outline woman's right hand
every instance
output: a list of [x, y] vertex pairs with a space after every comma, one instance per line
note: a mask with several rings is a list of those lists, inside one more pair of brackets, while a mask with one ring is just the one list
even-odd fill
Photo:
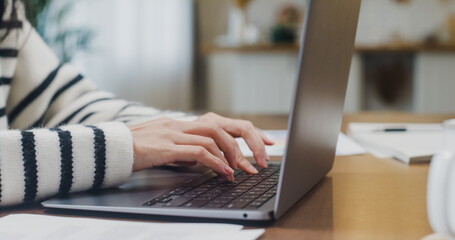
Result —
[[133, 138], [134, 152], [134, 158], [133, 171], [137, 171], [155, 166], [159, 166], [173, 163], [179, 165], [193, 165], [198, 163], [211, 169], [228, 180], [234, 181], [233, 173], [237, 166], [248, 173], [254, 174], [258, 171], [245, 159], [239, 148], [234, 136], [243, 137], [252, 150], [259, 166], [263, 167], [267, 167], [266, 159], [268, 158], [265, 152], [264, 144], [272, 145], [274, 143], [254, 127], [250, 122], [225, 118], [212, 113], [201, 116], [197, 121], [191, 121], [191, 122], [175, 120], [165, 117], [130, 127]]

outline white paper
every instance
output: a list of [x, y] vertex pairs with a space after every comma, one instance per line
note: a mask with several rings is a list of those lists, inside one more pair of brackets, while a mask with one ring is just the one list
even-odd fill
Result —
[[364, 154], [366, 153], [366, 149], [349, 137], [342, 133], [339, 133], [339, 135], [336, 150], [336, 156], [355, 155]]
[[[264, 130], [263, 132], [272, 140], [276, 143], [271, 146], [266, 146], [266, 151], [269, 156], [283, 156], [285, 149], [287, 137], [287, 130]], [[336, 156], [353, 155], [362, 154], [367, 153], [365, 149], [343, 133], [339, 133], [339, 135], [336, 150]], [[253, 154], [246, 143], [242, 138], [237, 138], [238, 145], [244, 156], [252, 158]]]
[[0, 219], [0, 239], [31, 240], [29, 239], [46, 240], [78, 240], [82, 239], [86, 240], [97, 239], [122, 240], [127, 239], [132, 240], [159, 239], [182, 240], [231, 239], [233, 235], [239, 240], [257, 239], [264, 231], [264, 229], [242, 230], [243, 226], [230, 224], [179, 223], [152, 223], [136, 222], [83, 218], [59, 217], [43, 215], [27, 214], [12, 214]]
[[[443, 132], [441, 124], [418, 124], [396, 123], [350, 123], [348, 127], [349, 136], [351, 137], [361, 144], [370, 153], [379, 158], [396, 158], [408, 163], [411, 161], [429, 161], [432, 155], [441, 151], [442, 147]], [[383, 130], [388, 128], [402, 128], [407, 131], [387, 132]]]

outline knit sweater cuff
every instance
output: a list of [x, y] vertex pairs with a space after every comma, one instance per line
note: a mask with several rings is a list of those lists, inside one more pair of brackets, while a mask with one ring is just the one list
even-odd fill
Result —
[[104, 132], [106, 145], [106, 162], [105, 175], [102, 187], [110, 187], [117, 186], [126, 182], [131, 175], [134, 158], [133, 141], [132, 135], [129, 129], [125, 124], [116, 122], [109, 122], [97, 124], [94, 125]]
[[90, 189], [104, 188], [116, 186], [125, 183], [131, 174], [133, 162], [133, 142], [131, 133], [129, 129], [125, 124], [116, 122], [105, 122], [92, 125], [70, 125], [61, 127], [61, 130], [70, 132], [72, 138], [73, 158], [73, 183], [70, 191], [75, 192]]

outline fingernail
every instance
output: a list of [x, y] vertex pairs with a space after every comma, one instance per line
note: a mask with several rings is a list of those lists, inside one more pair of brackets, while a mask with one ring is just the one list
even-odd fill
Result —
[[226, 180], [230, 182], [234, 181], [234, 179], [233, 175], [229, 175], [225, 177]]
[[226, 173], [226, 175], [232, 175], [234, 171], [233, 169], [226, 165], [224, 169]]
[[258, 171], [254, 166], [250, 165], [248, 168], [252, 173], [257, 174], [258, 172]]
[[268, 166], [267, 162], [267, 158], [264, 157], [263, 160], [263, 164], [266, 169]]

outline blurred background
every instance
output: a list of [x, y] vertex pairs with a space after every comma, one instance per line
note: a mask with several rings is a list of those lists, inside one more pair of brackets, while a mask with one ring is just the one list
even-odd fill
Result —
[[[139, 0], [31, 0], [30, 18], [47, 43], [54, 49], [63, 61], [72, 63], [93, 80], [100, 88], [109, 90], [124, 98], [142, 102], [159, 108], [189, 111], [214, 111], [224, 114], [258, 114], [283, 115], [289, 112], [293, 83], [296, 79], [298, 46], [301, 24], [304, 18], [307, 0], [171, 0], [161, 1]], [[375, 111], [403, 111], [421, 113], [455, 113], [455, 0], [363, 0], [358, 27], [355, 52], [353, 57], [344, 112]]]

